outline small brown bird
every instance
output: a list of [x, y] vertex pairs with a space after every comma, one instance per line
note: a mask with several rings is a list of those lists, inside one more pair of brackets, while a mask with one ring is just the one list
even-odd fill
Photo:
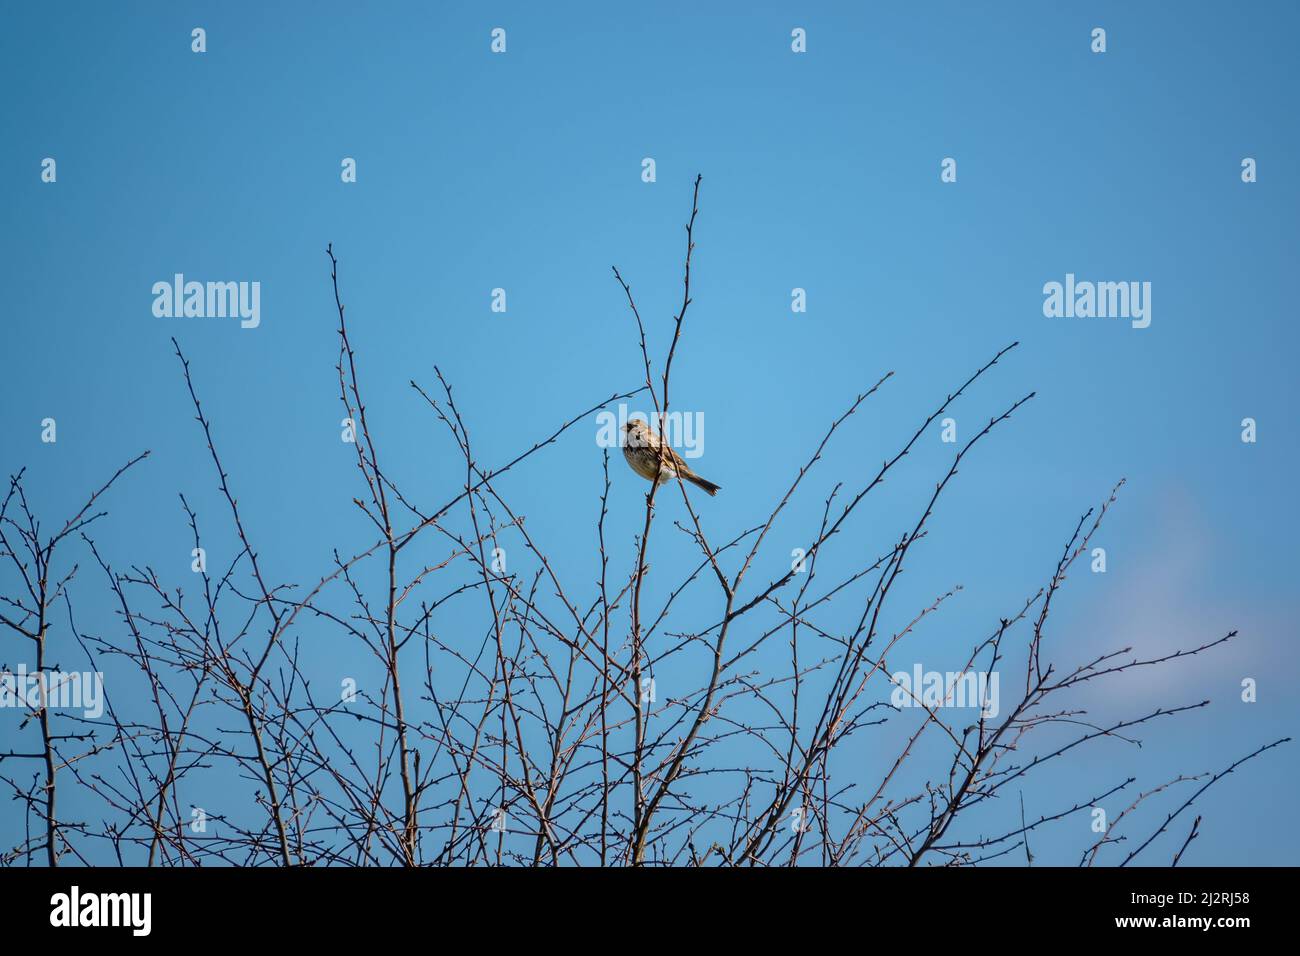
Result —
[[666, 447], [644, 420], [632, 419], [625, 424], [624, 456], [632, 470], [645, 479], [654, 481], [657, 474], [659, 483], [674, 480], [677, 475], [701, 488], [713, 497], [721, 487], [697, 475], [670, 447]]

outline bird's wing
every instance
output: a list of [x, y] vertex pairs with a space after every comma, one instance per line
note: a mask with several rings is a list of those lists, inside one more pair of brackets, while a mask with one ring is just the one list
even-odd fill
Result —
[[694, 474], [690, 468], [671, 447], [664, 444], [662, 447], [666, 453], [665, 457], [667, 461], [677, 473], [684, 476]]

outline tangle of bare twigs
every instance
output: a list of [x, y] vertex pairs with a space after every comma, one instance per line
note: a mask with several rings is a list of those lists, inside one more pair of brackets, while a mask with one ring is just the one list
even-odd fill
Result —
[[[1170, 705], [1101, 726], [1085, 721], [1076, 696], [1097, 681], [1211, 651], [1237, 632], [1162, 657], [1140, 658], [1127, 647], [1074, 665], [1060, 664], [1046, 637], [1053, 600], [1098, 530], [1123, 482], [1079, 520], [1046, 582], [974, 647], [961, 670], [1014, 671], [1016, 692], [1000, 719], [982, 716], [963, 729], [918, 699], [917, 724], [869, 777], [857, 763], [834, 764], [847, 742], [899, 714], [884, 702], [892, 688], [886, 659], [957, 591], [941, 587], [932, 605], [899, 616], [890, 595], [961, 465], [1035, 395], [1011, 400], [958, 450], [919, 511], [854, 567], [833, 567], [829, 542], [853, 530], [862, 505], [936, 422], [1018, 345], [1006, 345], [928, 412], [906, 441], [858, 483], [833, 482], [818, 525], [802, 532], [806, 567], [753, 583], [777, 520], [803, 491], [839, 431], [894, 375], [885, 372], [826, 427], [778, 500], [731, 539], [717, 538], [697, 512], [682, 480], [650, 485], [628, 569], [610, 557], [608, 451], [593, 534], [599, 577], [592, 585], [569, 580], [514, 507], [500, 481], [603, 406], [646, 392], [657, 414], [668, 412], [672, 367], [687, 325], [701, 181], [697, 176], [687, 225], [682, 292], [659, 376], [632, 288], [614, 268], [638, 335], [644, 383], [575, 415], [512, 459], [493, 467], [479, 463], [465, 416], [441, 370], [430, 388], [410, 383], [455, 447], [458, 490], [438, 503], [401, 490], [383, 466], [345, 316], [333, 246], [326, 248], [338, 320], [338, 396], [356, 432], [355, 461], [365, 491], [352, 502], [374, 530], [373, 540], [339, 553], [303, 587], [270, 581], [243, 515], [189, 360], [172, 341], [239, 551], [225, 567], [202, 573], [196, 594], [171, 586], [149, 567], [114, 568], [90, 537], [102, 498], [147, 452], [120, 468], [52, 536], [43, 534], [16, 473], [0, 505], [0, 555], [10, 580], [0, 601], [0, 623], [21, 641], [37, 675], [55, 670], [52, 634], [63, 630], [93, 663], [118, 659], [143, 681], [144, 711], [114, 693], [98, 721], [34, 708], [33, 745], [0, 751], [0, 780], [26, 813], [27, 836], [2, 854], [6, 863], [104, 860], [153, 865], [791, 865], [974, 864], [1028, 849], [1028, 834], [1129, 788], [1134, 778], [1106, 781], [1035, 818], [1025, 816], [1022, 789], [1013, 827], [987, 833], [962, 821], [1043, 766], [1089, 743], [1124, 742], [1132, 729], [1206, 706], [1208, 701]], [[383, 680], [354, 699], [323, 697], [309, 679], [301, 621], [332, 629], [377, 666]], [[1204, 783], [1116, 863], [1133, 863], [1211, 785], [1285, 740], [1266, 743], [1220, 772], [1172, 781], [1138, 795], [1079, 861], [1091, 866], [1118, 845], [1148, 799], [1198, 779]], [[699, 561], [656, 589], [649, 588], [658, 492], [676, 483], [688, 519], [675, 525], [697, 548]], [[72, 613], [75, 537], [102, 574], [118, 615], [87, 632]], [[196, 829], [190, 799], [208, 773], [242, 781], [247, 800]], [[663, 701], [644, 692], [646, 677], [669, 662], [695, 675], [693, 685]], [[449, 638], [435, 625], [440, 608], [477, 602], [478, 634]], [[55, 796], [69, 786], [91, 794], [101, 808], [100, 823], [68, 819]], [[713, 592], [708, 619], [688, 620], [677, 600], [687, 590]], [[788, 666], [753, 665], [764, 648], [788, 647]], [[195, 549], [203, 547], [198, 516], [182, 495], [181, 505]], [[1048, 725], [1073, 734], [1035, 750]], [[517, 555], [509, 572], [493, 557], [507, 542]], [[1176, 864], [1200, 831], [1199, 815], [1173, 860]], [[920, 757], [922, 739], [947, 757]]]

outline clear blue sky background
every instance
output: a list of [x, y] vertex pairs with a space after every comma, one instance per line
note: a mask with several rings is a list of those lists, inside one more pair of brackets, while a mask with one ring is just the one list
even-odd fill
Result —
[[[114, 564], [148, 563], [185, 585], [191, 545], [175, 492], [184, 490], [214, 534], [226, 522], [168, 337], [185, 348], [256, 546], [276, 578], [312, 582], [327, 570], [332, 546], [351, 553], [373, 538], [348, 502], [362, 490], [339, 430], [334, 313], [324, 246], [333, 241], [370, 410], [387, 468], [427, 506], [447, 499], [463, 481], [453, 450], [407, 380], [430, 383], [435, 362], [455, 385], [483, 464], [501, 463], [580, 409], [641, 383], [640, 357], [612, 263], [630, 280], [659, 349], [680, 296], [680, 264], [693, 175], [703, 173], [692, 308], [674, 374], [674, 405], [705, 413], [705, 453], [695, 466], [725, 490], [699, 504], [719, 540], [765, 515], [833, 415], [888, 369], [898, 373], [822, 465], [761, 574], [767, 579], [803, 539], [835, 477], [859, 482], [967, 375], [1013, 339], [1023, 344], [953, 411], [963, 439], [1022, 393], [1039, 395], [965, 464], [911, 563], [893, 627], [956, 583], [964, 589], [891, 666], [946, 669], [1048, 577], [1075, 521], [1123, 476], [1129, 481], [1102, 532], [1109, 572], [1072, 574], [1051, 637], [1062, 664], [1131, 644], [1144, 656], [1242, 632], [1214, 655], [1098, 687], [1090, 703], [1097, 718], [1213, 698], [1213, 706], [1142, 732], [1142, 749], [1115, 742], [1079, 751], [1027, 796], [1029, 817], [1057, 811], [1134, 773], [1145, 790], [1177, 774], [1213, 770], [1296, 728], [1296, 464], [1297, 56], [1300, 15], [1293, 3], [709, 3], [648, 5], [496, 3], [157, 3], [8, 5], [0, 18], [3, 365], [0, 461], [6, 474], [28, 465], [33, 500], [52, 525], [128, 457], [148, 447], [154, 456], [115, 491], [95, 538]], [[1219, 783], [1197, 805], [1206, 818], [1189, 863], [1295, 863], [1296, 744]], [[593, 420], [502, 488], [587, 596], [600, 469]], [[875, 555], [908, 526], [952, 454], [934, 428], [857, 526], [853, 553]], [[261, 281], [262, 324], [153, 317], [150, 285], [179, 271], [194, 279]], [[1083, 279], [1151, 281], [1153, 323], [1043, 317], [1041, 286], [1070, 272]], [[629, 563], [645, 489], [616, 461], [610, 518], [615, 559]], [[1041, 860], [1072, 863], [1092, 834], [1079, 814], [1034, 841]], [[113, 634], [100, 579], [85, 575], [77, 591], [84, 626]], [[0, 808], [0, 844], [21, 838], [15, 803]], [[663, 523], [659, 561], [689, 552]], [[319, 668], [334, 680], [345, 651], [322, 646]], [[790, 458], [754, 457], [755, 429]], [[508, 30], [508, 54], [489, 53], [489, 30]], [[878, 758], [865, 736], [856, 751], [866, 776]], [[1239, 702], [1242, 678], [1259, 680], [1258, 703]], [[958, 183], [940, 183], [940, 160], [957, 158]], [[358, 183], [340, 183], [341, 158], [357, 159]], [[1089, 52], [1092, 27], [1108, 30], [1108, 52]], [[207, 28], [208, 53], [190, 52], [192, 27]], [[808, 313], [791, 314], [791, 288], [807, 289]], [[44, 417], [58, 419], [58, 444], [40, 443]], [[793, 27], [808, 29], [808, 53], [790, 52]], [[508, 313], [488, 310], [493, 287], [507, 289]], [[1240, 161], [1257, 159], [1259, 182], [1242, 184]], [[1258, 443], [1239, 440], [1245, 416], [1258, 419]], [[57, 158], [57, 184], [39, 181], [45, 156]], [[641, 182], [642, 157], [656, 159], [658, 182]], [[192, 802], [221, 805], [220, 783]], [[0, 662], [22, 659], [6, 636]]]

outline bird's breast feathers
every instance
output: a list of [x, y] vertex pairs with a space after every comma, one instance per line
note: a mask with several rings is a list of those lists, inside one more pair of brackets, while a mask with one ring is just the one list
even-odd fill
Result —
[[654, 480], [658, 476], [661, 482], [675, 479], [675, 471], [670, 460], [664, 459], [661, 471], [659, 463], [659, 457], [651, 447], [636, 447], [630, 444], [624, 447], [624, 455], [629, 465], [638, 475], [648, 480]]

